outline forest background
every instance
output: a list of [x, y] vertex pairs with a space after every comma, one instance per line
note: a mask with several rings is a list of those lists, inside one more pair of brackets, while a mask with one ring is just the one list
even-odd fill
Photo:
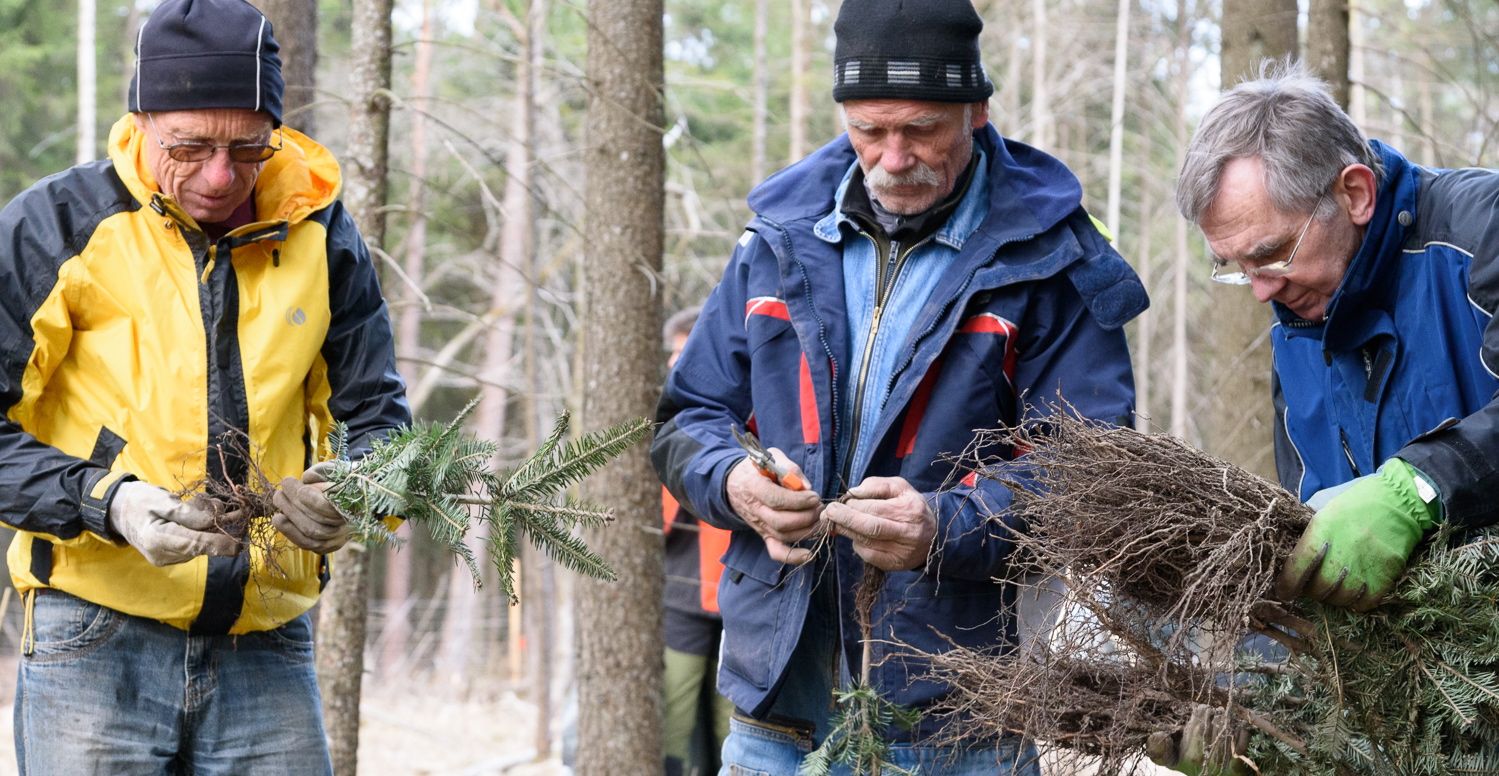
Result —
[[[664, 353], [613, 352], [597, 332], [634, 331], [651, 343], [661, 318], [707, 297], [749, 215], [743, 198], [757, 181], [839, 135], [841, 119], [830, 97], [833, 0], [265, 0], [288, 62], [288, 125], [309, 129], [350, 167], [359, 143], [359, 95], [372, 95], [390, 112], [382, 239], [373, 240], [397, 331], [399, 364], [417, 417], [446, 421], [475, 394], [484, 397], [471, 429], [502, 444], [501, 465], [524, 458], [563, 408], [583, 413], [583, 428], [604, 425], [588, 411], [597, 397], [617, 392], [595, 365], [626, 360], [655, 385], [664, 377]], [[1302, 52], [1336, 84], [1357, 123], [1424, 164], [1494, 166], [1499, 150], [1499, 8], [1488, 0], [1358, 0], [1349, 4], [1276, 0], [975, 0], [984, 19], [983, 58], [996, 87], [991, 114], [1001, 134], [1051, 151], [1078, 173], [1088, 209], [1105, 222], [1150, 289], [1153, 308], [1130, 326], [1142, 426], [1163, 430], [1261, 473], [1272, 473], [1265, 313], [1244, 289], [1211, 285], [1202, 240], [1176, 215], [1172, 189], [1186, 137], [1223, 82], [1247, 71], [1250, 55]], [[658, 641], [659, 558], [626, 572], [607, 599], [537, 555], [524, 558], [519, 606], [508, 606], [495, 584], [475, 590], [467, 570], [417, 535], [400, 549], [371, 552], [368, 631], [361, 659], [366, 685], [410, 687], [456, 706], [511, 693], [535, 709], [529, 754], [544, 759], [558, 750], [582, 678], [584, 713], [652, 719], [638, 707], [589, 701], [588, 676], [638, 696], [652, 681], [598, 656], [587, 635], [608, 628], [600, 644], [646, 655]], [[0, 1], [0, 201], [76, 161], [102, 157], [109, 126], [122, 114], [136, 28], [152, 4], [144, 0]], [[617, 271], [591, 257], [606, 242], [588, 187], [606, 176], [631, 180], [632, 154], [601, 147], [597, 137], [605, 55], [639, 51], [665, 80], [653, 107], [636, 114], [665, 155], [659, 257], [617, 270], [621, 286], [644, 289], [628, 304], [594, 302], [588, 272]], [[387, 24], [390, 83], [371, 87], [361, 63], [372, 47], [358, 32], [372, 6]], [[645, 499], [621, 496], [619, 534], [660, 534], [647, 489]], [[8, 598], [0, 601], [0, 649], [14, 654], [20, 621]], [[655, 203], [619, 189], [620, 212], [656, 220]], [[650, 753], [651, 737], [621, 734], [620, 749]], [[599, 744], [585, 719], [582, 749]], [[646, 14], [618, 27], [621, 11]]]

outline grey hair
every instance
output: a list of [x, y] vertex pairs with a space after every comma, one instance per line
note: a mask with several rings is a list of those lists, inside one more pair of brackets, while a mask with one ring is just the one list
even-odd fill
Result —
[[663, 325], [662, 332], [663, 347], [668, 351], [672, 350], [674, 336], [689, 334], [701, 312], [701, 306], [691, 306], [678, 311], [670, 316]]
[[[1224, 94], [1202, 119], [1190, 143], [1177, 181], [1176, 200], [1179, 211], [1189, 222], [1197, 224], [1216, 198], [1224, 165], [1237, 158], [1258, 157], [1264, 164], [1266, 191], [1277, 208], [1290, 212], [1309, 212], [1321, 201], [1338, 173], [1352, 163], [1364, 164], [1374, 171], [1377, 182], [1383, 179], [1382, 164], [1361, 130], [1334, 101], [1326, 83], [1309, 72], [1301, 62], [1288, 58], [1262, 61], [1255, 79], [1243, 81]], [[1327, 201], [1317, 214], [1320, 219], [1330, 216], [1334, 205]]]

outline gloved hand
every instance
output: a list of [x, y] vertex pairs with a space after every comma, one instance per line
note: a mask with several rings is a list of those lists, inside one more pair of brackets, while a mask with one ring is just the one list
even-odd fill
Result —
[[1247, 776], [1250, 772], [1246, 762], [1237, 758], [1248, 750], [1248, 730], [1231, 725], [1227, 710], [1195, 703], [1185, 726], [1179, 730], [1160, 731], [1150, 734], [1147, 740], [1147, 755], [1156, 764], [1192, 776]]
[[330, 461], [317, 464], [305, 471], [300, 479], [288, 477], [283, 480], [271, 499], [278, 512], [272, 517], [273, 526], [298, 547], [322, 554], [332, 553], [344, 545], [353, 533], [348, 518], [327, 497], [327, 475], [336, 464]]
[[1440, 518], [1441, 506], [1434, 489], [1417, 470], [1401, 459], [1391, 457], [1376, 473], [1353, 481], [1318, 510], [1287, 559], [1276, 581], [1276, 595], [1285, 602], [1303, 596], [1334, 605], [1365, 611], [1375, 606], [1392, 591], [1415, 547]]
[[131, 481], [119, 484], [109, 505], [107, 518], [111, 528], [155, 566], [163, 566], [181, 563], [202, 555], [235, 556], [240, 550], [240, 541], [216, 528], [212, 515], [208, 511], [181, 500], [162, 488], [145, 482]]

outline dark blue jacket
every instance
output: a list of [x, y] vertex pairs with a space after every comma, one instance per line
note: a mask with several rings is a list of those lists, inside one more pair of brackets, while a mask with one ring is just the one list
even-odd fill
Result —
[[[878, 427], [869, 476], [902, 476], [930, 497], [938, 522], [938, 535], [926, 569], [890, 574], [874, 612], [877, 641], [872, 681], [886, 699], [921, 708], [941, 696], [944, 687], [924, 678], [920, 660], [880, 660], [895, 641], [935, 653], [956, 644], [998, 652], [1014, 643], [1013, 592], [992, 579], [1002, 574], [1011, 546], [1001, 525], [1011, 494], [994, 482], [950, 482], [956, 467], [943, 456], [963, 452], [979, 430], [1015, 423], [1060, 393], [1085, 416], [1121, 422], [1132, 412], [1133, 382], [1122, 326], [1148, 304], [1141, 283], [1082, 210], [1080, 184], [1059, 161], [1025, 145], [1002, 139], [991, 127], [975, 134], [989, 161], [990, 211], [938, 285], [904, 343]], [[719, 595], [725, 626], [719, 687], [739, 709], [758, 715], [767, 711], [802, 629], [816, 564], [791, 569], [769, 559], [762, 540], [730, 509], [725, 493], [726, 472], [743, 457], [729, 430], [753, 420], [764, 445], [779, 447], [802, 468], [825, 500], [842, 494], [834, 424], [850, 358], [841, 248], [813, 235], [813, 225], [835, 208], [834, 192], [856, 158], [846, 138], [840, 138], [758, 186], [748, 200], [756, 215], [741, 239], [718, 287], [712, 292], [662, 395], [653, 458], [664, 483], [691, 511], [715, 525], [734, 530]], [[839, 538], [833, 555], [841, 597], [844, 657], [857, 675], [861, 645], [851, 597], [861, 566], [848, 540]], [[864, 239], [845, 226], [844, 239]]]
[[1373, 472], [1384, 459], [1397, 455], [1430, 477], [1441, 493], [1447, 519], [1471, 527], [1499, 522], [1499, 376], [1499, 327], [1492, 318], [1499, 301], [1499, 172], [1479, 169], [1433, 170], [1413, 165], [1393, 149], [1373, 141], [1384, 165], [1374, 213], [1360, 248], [1328, 306], [1326, 322], [1307, 322], [1276, 303], [1277, 324], [1273, 330], [1277, 466], [1283, 485], [1305, 500], [1318, 490]]

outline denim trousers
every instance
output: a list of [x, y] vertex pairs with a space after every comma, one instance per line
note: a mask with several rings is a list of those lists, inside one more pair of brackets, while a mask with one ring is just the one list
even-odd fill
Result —
[[[998, 746], [976, 746], [972, 748], [935, 747], [893, 742], [886, 761], [889, 765], [925, 776], [1041, 776], [1037, 753], [1033, 744], [1008, 741]], [[723, 747], [721, 776], [795, 776], [803, 757], [813, 749], [811, 737], [792, 730], [782, 730], [773, 725], [756, 724], [736, 717], [730, 722], [730, 734]], [[830, 771], [837, 776], [854, 776], [848, 767], [840, 765]]]
[[23, 648], [14, 707], [14, 737], [21, 776], [100, 774], [240, 774], [301, 776], [333, 773], [322, 723], [309, 617], [304, 614], [279, 629], [237, 636], [195, 635], [155, 621], [126, 615], [55, 590], [40, 590], [30, 603], [31, 638]]

